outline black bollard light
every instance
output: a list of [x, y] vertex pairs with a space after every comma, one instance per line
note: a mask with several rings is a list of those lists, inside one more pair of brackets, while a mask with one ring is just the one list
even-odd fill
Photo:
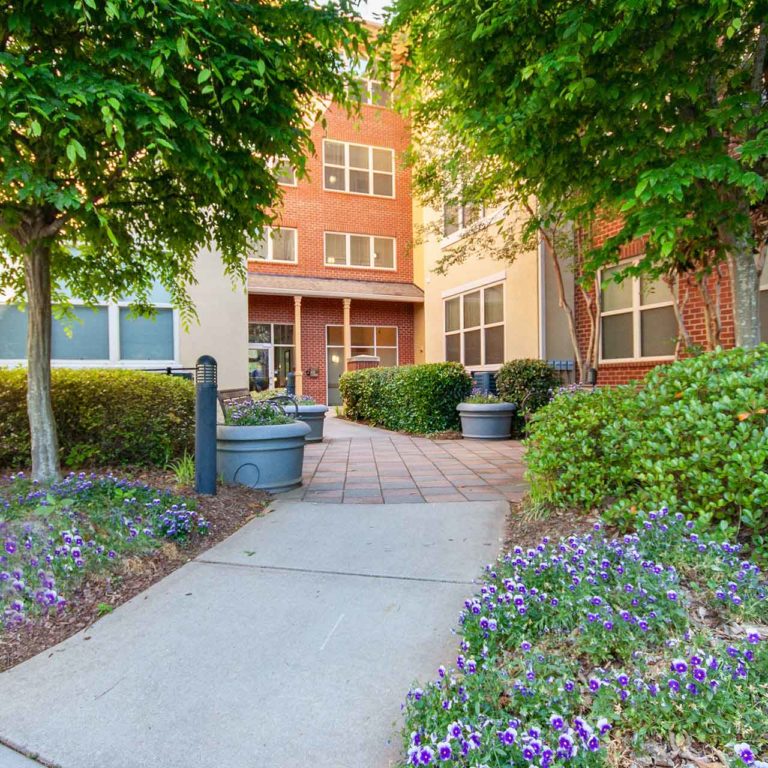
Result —
[[288, 372], [286, 376], [286, 394], [294, 398], [296, 393], [295, 380], [295, 372]]
[[196, 391], [195, 422], [195, 488], [199, 494], [216, 495], [216, 432], [217, 410], [217, 364], [214, 358], [208, 355], [203, 355], [197, 361], [195, 371]]

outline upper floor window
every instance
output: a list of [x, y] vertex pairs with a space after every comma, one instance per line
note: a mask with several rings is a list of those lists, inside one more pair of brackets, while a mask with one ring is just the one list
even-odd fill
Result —
[[280, 228], [267, 228], [263, 237], [255, 244], [250, 258], [260, 261], [269, 261], [283, 263], [297, 263], [298, 259], [297, 240], [297, 230], [293, 228], [282, 227]]
[[443, 236], [448, 237], [457, 232], [470, 227], [482, 219], [486, 216], [486, 206], [473, 203], [469, 203], [462, 205], [445, 203], [443, 211]]
[[323, 144], [324, 176], [324, 189], [329, 190], [385, 197], [394, 197], [394, 151], [389, 149], [329, 140], [325, 140]]
[[376, 106], [389, 107], [391, 104], [391, 89], [387, 80], [378, 76], [374, 69], [372, 69], [371, 64], [368, 60], [362, 59], [353, 69], [360, 91], [361, 102], [365, 104], [370, 104]]
[[351, 234], [347, 233], [325, 232], [325, 265], [330, 266], [393, 270], [396, 263], [395, 242], [393, 238]]
[[622, 266], [607, 268], [601, 274], [601, 318], [602, 360], [614, 360], [670, 357], [674, 356], [678, 329], [673, 306], [673, 297], [670, 287], [661, 279], [653, 279], [646, 277], [629, 277], [618, 283], [611, 280], [612, 276], [623, 270]]
[[275, 173], [278, 183], [285, 186], [296, 186], [297, 184], [296, 170], [290, 164], [287, 160], [282, 160], [275, 166]]
[[494, 365], [504, 363], [504, 309], [503, 284], [497, 284], [447, 299], [444, 303], [445, 360], [460, 362], [467, 366]]

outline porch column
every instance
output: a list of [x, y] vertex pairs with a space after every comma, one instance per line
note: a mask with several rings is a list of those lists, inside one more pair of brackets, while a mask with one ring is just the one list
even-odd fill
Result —
[[294, 296], [294, 363], [295, 385], [295, 394], [300, 397], [303, 393], [303, 374], [302, 357], [301, 334], [301, 306], [302, 296]]
[[344, 371], [348, 370], [349, 359], [351, 358], [351, 298], [343, 298], [343, 330], [344, 352], [344, 363], [343, 367]]

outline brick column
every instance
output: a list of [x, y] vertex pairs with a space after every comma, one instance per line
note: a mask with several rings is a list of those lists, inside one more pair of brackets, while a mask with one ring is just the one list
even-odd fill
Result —
[[343, 330], [344, 352], [344, 371], [348, 370], [348, 366], [351, 355], [351, 298], [343, 298]]
[[295, 394], [300, 397], [303, 393], [303, 376], [301, 330], [301, 306], [302, 296], [294, 296], [294, 362], [295, 384]]

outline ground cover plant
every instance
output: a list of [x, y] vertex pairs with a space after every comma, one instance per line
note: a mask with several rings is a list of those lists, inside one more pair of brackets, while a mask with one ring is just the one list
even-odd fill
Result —
[[407, 766], [448, 765], [499, 768], [506, 766], [722, 766], [757, 765], [768, 758], [768, 585], [760, 568], [743, 558], [741, 547], [696, 534], [694, 523], [665, 509], [639, 516], [637, 532], [613, 538], [597, 522], [592, 531], [555, 541], [544, 538], [535, 548], [516, 547], [485, 570], [478, 592], [466, 601], [459, 618], [461, 643], [454, 667], [439, 667], [435, 681], [409, 691], [405, 705]]
[[88, 575], [98, 572], [115, 572], [124, 559], [149, 555], [167, 542], [185, 543], [194, 534], [206, 535], [210, 527], [207, 519], [194, 509], [194, 503], [168, 490], [159, 490], [139, 481], [132, 481], [109, 474], [104, 475], [73, 473], [49, 486], [40, 486], [19, 472], [0, 488], [0, 633], [65, 609], [70, 598]]
[[752, 350], [737, 349], [710, 353], [653, 369], [639, 385], [560, 393], [534, 416], [530, 426], [526, 458], [533, 502], [560, 508], [580, 510], [603, 509], [607, 520], [629, 527], [634, 526], [634, 511], [663, 501], [672, 511], [695, 517], [700, 524], [719, 527], [725, 535], [747, 541], [761, 558], [768, 553], [768, 344]]

